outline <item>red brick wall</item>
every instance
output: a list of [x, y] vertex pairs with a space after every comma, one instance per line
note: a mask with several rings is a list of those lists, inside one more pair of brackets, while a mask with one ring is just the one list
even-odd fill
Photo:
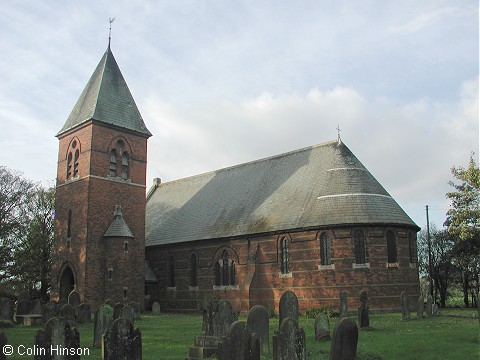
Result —
[[[60, 137], [57, 182], [54, 262], [52, 268], [52, 299], [59, 298], [59, 280], [63, 266], [67, 261], [73, 269], [75, 276], [76, 288], [80, 295], [95, 308], [108, 298], [116, 301], [123, 301], [123, 289], [127, 286], [127, 301], [137, 301], [143, 304], [144, 295], [145, 221], [145, 193], [147, 138], [101, 125], [90, 123]], [[129, 174], [131, 179], [127, 180], [109, 176], [110, 149], [122, 138], [130, 157]], [[116, 204], [122, 206], [124, 219], [134, 235], [134, 239], [126, 239], [102, 238], [113, 218]], [[74, 138], [81, 150], [79, 159], [78, 176], [72, 179], [66, 180], [67, 156]], [[67, 226], [69, 210], [72, 210], [71, 238], [67, 249]], [[113, 268], [113, 281], [108, 280], [108, 267]], [[129, 241], [129, 252], [124, 254], [124, 240]]]
[[[312, 230], [235, 239], [219, 239], [174, 245], [150, 247], [146, 249], [146, 255], [159, 281], [159, 285], [152, 297], [159, 299], [164, 308], [184, 310], [197, 308], [197, 300], [207, 296], [229, 299], [237, 310], [244, 312], [256, 304], [274, 307], [278, 312], [278, 302], [283, 292], [288, 289], [295, 291], [302, 310], [331, 304], [335, 309], [339, 309], [339, 292], [344, 291], [348, 292], [349, 310], [355, 310], [359, 304], [358, 295], [361, 290], [367, 290], [371, 309], [397, 309], [400, 305], [400, 292], [406, 291], [412, 302], [417, 300], [420, 291], [416, 259], [410, 264], [408, 238], [408, 231], [415, 237], [415, 230], [401, 227], [382, 227], [364, 226], [356, 228], [341, 228], [327, 229], [332, 239], [332, 259], [335, 269], [319, 269], [320, 261], [319, 233], [324, 231]], [[214, 288], [213, 264], [218, 260], [223, 249], [228, 249], [237, 263], [237, 287], [224, 287]], [[353, 233], [357, 229], [362, 229], [366, 236], [367, 258], [368, 268], [355, 268]], [[289, 242], [291, 275], [280, 275], [279, 250], [279, 239], [287, 235]], [[386, 230], [392, 230], [396, 235], [398, 267], [387, 267]], [[199, 284], [198, 289], [188, 289], [189, 273], [188, 258], [193, 251], [199, 258], [198, 280]], [[167, 258], [174, 254], [176, 285], [175, 289], [167, 289]]]

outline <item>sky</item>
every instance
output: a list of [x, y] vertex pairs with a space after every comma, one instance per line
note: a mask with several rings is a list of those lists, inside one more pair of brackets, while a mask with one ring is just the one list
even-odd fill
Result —
[[157, 176], [165, 182], [290, 151], [336, 139], [339, 127], [341, 139], [420, 227], [426, 226], [425, 205], [430, 205], [430, 221], [441, 228], [450, 203], [444, 195], [451, 190], [451, 166], [467, 166], [473, 151], [478, 164], [479, 145], [479, 1], [465, 0], [332, 1], [224, 0], [118, 0], [52, 1], [3, 0], [0, 19], [0, 165], [22, 172], [25, 177], [48, 186], [55, 184], [58, 141], [54, 136], [62, 127], [108, 45], [109, 19], [113, 17], [111, 49], [147, 126], [153, 135], [148, 142], [147, 190]]

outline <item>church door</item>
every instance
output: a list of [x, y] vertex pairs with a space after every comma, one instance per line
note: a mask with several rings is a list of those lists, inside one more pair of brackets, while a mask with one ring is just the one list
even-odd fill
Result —
[[69, 296], [70, 292], [74, 290], [75, 286], [75, 281], [73, 272], [69, 266], [67, 266], [64, 270], [60, 279], [59, 289], [60, 287], [59, 299], [68, 299], [68, 294]]

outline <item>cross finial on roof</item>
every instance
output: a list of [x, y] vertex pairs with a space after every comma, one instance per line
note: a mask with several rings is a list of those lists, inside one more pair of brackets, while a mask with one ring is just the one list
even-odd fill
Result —
[[340, 141], [341, 140], [340, 135], [340, 130], [341, 132], [339, 125], [337, 125], [337, 129], [336, 127], [337, 131], [338, 141]]
[[114, 16], [113, 18], [109, 18], [110, 27], [109, 30], [109, 38], [108, 47], [110, 48], [111, 39], [111, 35], [112, 23], [114, 22], [115, 18]]

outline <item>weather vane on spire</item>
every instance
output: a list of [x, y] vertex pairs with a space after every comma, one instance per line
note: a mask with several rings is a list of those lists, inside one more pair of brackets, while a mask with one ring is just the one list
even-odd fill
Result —
[[340, 143], [341, 138], [340, 137], [340, 130], [341, 132], [339, 125], [337, 125], [337, 129], [336, 127], [337, 131], [338, 140]]
[[109, 41], [108, 46], [110, 49], [111, 37], [112, 23], [114, 22], [115, 18], [114, 16], [113, 18], [109, 18], [110, 27], [109, 30]]

